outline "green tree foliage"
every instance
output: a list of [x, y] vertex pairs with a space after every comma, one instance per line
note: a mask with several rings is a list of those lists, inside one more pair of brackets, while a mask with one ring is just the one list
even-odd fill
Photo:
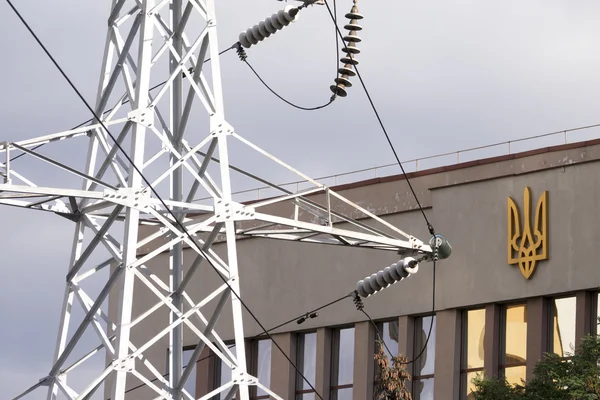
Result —
[[582, 341], [568, 360], [563, 359], [555, 354], [546, 354], [543, 359], [539, 361], [534, 370], [533, 375], [529, 382], [513, 386], [504, 380], [490, 379], [479, 377], [474, 379], [475, 390], [473, 396], [475, 400], [600, 400], [600, 336], [587, 336]]

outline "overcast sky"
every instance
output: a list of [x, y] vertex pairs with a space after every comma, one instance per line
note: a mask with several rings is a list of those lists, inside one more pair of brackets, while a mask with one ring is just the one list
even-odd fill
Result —
[[[600, 2], [589, 0], [508, 0], [500, 1], [448, 0], [423, 2], [393, 1], [361, 1], [359, 7], [364, 15], [359, 69], [402, 160], [600, 123], [600, 54], [597, 50], [600, 39]], [[4, 399], [28, 387], [48, 372], [53, 354], [73, 224], [54, 215], [0, 207], [3, 285], [0, 296], [0, 398]], [[293, 109], [270, 94], [231, 51], [222, 57], [226, 116], [237, 132], [314, 177], [391, 163], [394, 159], [356, 78], [347, 98], [339, 98], [327, 109], [310, 113]], [[1, 140], [19, 140], [67, 129], [91, 117], [6, 4], [0, 1], [0, 43], [2, 88], [0, 99]], [[305, 107], [327, 102], [334, 76], [335, 46], [332, 24], [324, 6], [303, 11], [297, 22], [248, 51], [249, 61], [279, 94]], [[14, 2], [88, 100], [94, 101], [102, 55], [109, 1], [21, 0]], [[225, 48], [237, 41], [237, 34], [285, 6], [274, 0], [249, 1], [231, 0], [218, 2], [220, 48]], [[253, 171], [276, 181], [289, 179], [265, 167], [236, 149], [232, 162], [239, 165], [251, 164]], [[48, 181], [35, 182], [43, 186], [61, 185], [52, 174], [36, 169], [25, 157], [14, 163], [15, 168], [33, 173]], [[83, 154], [65, 146], [55, 151], [83, 162]], [[571, 135], [571, 142], [599, 135], [598, 130]], [[340, 16], [347, 12], [352, 2], [339, 0]], [[558, 139], [537, 142], [534, 146], [561, 143]], [[167, 78], [153, 75], [153, 83]]]

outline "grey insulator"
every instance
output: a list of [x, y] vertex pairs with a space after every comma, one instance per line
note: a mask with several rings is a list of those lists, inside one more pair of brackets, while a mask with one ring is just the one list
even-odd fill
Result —
[[409, 274], [404, 267], [404, 263], [402, 260], [397, 263], [393, 264], [395, 270], [400, 277], [400, 281], [401, 280], [409, 276]]
[[369, 277], [369, 283], [371, 287], [372, 287], [374, 291], [377, 291], [381, 289], [381, 287], [377, 282], [377, 274], [375, 273]]
[[397, 281], [391, 274], [391, 269], [388, 265], [383, 271], [383, 277], [386, 283], [388, 284], [392, 284], [396, 282]]
[[452, 247], [448, 241], [443, 235], [439, 234], [435, 234], [430, 240], [429, 244], [432, 250], [437, 250], [438, 259], [445, 259], [451, 256], [452, 251]]
[[383, 288], [387, 287], [389, 285], [385, 280], [383, 271], [379, 271], [377, 274], [376, 279], [377, 282], [380, 287]]
[[243, 47], [248, 48], [254, 45], [287, 26], [292, 22], [296, 21], [299, 8], [292, 6], [286, 6], [284, 9], [274, 14], [240, 34], [238, 40]]
[[356, 290], [361, 297], [367, 297], [374, 294], [383, 289], [417, 272], [419, 267], [417, 262], [413, 257], [408, 257], [404, 259], [359, 281], [356, 286]]

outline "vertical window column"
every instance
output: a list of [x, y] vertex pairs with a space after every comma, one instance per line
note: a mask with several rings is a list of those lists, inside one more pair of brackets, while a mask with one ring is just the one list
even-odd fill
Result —
[[333, 330], [332, 347], [332, 361], [331, 384], [331, 400], [352, 400], [353, 392], [354, 356], [354, 327], [337, 329]]
[[[414, 400], [434, 400], [434, 375], [435, 359], [436, 337], [436, 316], [428, 316], [415, 318], [415, 330], [413, 356], [416, 357], [422, 352], [421, 356], [413, 364], [412, 392]], [[431, 331], [428, 342], [427, 339], [431, 327]]]
[[[295, 396], [296, 400], [314, 400], [317, 398], [314, 391], [311, 386], [316, 388], [317, 334], [316, 332], [311, 332], [307, 333], [301, 333], [297, 335], [297, 356], [296, 360], [298, 369], [303, 373], [301, 374], [297, 372]], [[303, 380], [302, 374], [307, 379]]]
[[462, 325], [462, 340], [461, 363], [461, 399], [473, 399], [472, 391], [475, 389], [472, 381], [476, 376], [482, 374], [484, 369], [484, 360], [485, 348], [484, 343], [486, 320], [486, 309], [476, 309], [474, 310], [466, 310], [463, 312]]
[[[250, 368], [250, 374], [253, 374], [266, 388], [270, 389], [271, 363], [271, 358], [272, 342], [270, 339], [256, 340], [252, 346], [252, 352]], [[250, 386], [250, 400], [269, 399], [270, 397], [267, 393], [257, 386]]]
[[[196, 365], [198, 364], [194, 364], [192, 368], [193, 368], [193, 372], [191, 373], [184, 386], [184, 389], [192, 396], [196, 397], [196, 382], [197, 378]], [[187, 365], [192, 355], [195, 350], [195, 346], [190, 346], [188, 347], [184, 347], [183, 352], [183, 358], [182, 362], [184, 371], [185, 371]]]
[[499, 375], [506, 378], [509, 383], [514, 384], [521, 384], [521, 380], [526, 380], [527, 339], [527, 307], [524, 303], [517, 305], [504, 305], [501, 317], [501, 334]]
[[548, 351], [556, 354], [561, 357], [569, 357], [573, 351], [576, 341], [576, 314], [577, 310], [576, 303], [576, 297], [555, 298], [550, 301], [548, 324], [549, 343], [549, 347]]
[[[214, 380], [215, 378], [214, 387], [215, 389], [220, 387], [231, 380], [231, 370], [219, 357], [215, 355], [215, 369]], [[227, 389], [219, 393], [219, 395], [213, 396], [213, 400], [222, 400], [226, 399], [229, 390]], [[231, 353], [236, 354], [236, 346], [233, 344], [226, 344], [231, 352]]]
[[585, 336], [596, 333], [595, 332], [596, 318], [594, 302], [596, 299], [593, 292], [587, 291], [580, 291], [576, 293], [576, 329], [575, 342], [577, 346]]
[[[377, 328], [382, 337], [384, 343], [383, 347], [383, 351], [388, 360], [388, 365], [392, 365], [391, 358], [398, 356], [399, 345], [398, 341], [399, 329], [398, 318], [397, 320], [386, 322], [381, 322], [377, 323]], [[379, 378], [380, 372], [377, 364], [373, 359], [374, 367], [374, 387], [376, 388], [379, 384]], [[375, 351], [377, 353], [380, 339], [376, 334], [375, 339]]]

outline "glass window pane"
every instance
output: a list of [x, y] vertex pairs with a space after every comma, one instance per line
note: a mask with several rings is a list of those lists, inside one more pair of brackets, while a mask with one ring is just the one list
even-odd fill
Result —
[[436, 320], [435, 316], [426, 316], [428, 317], [419, 318], [417, 322], [417, 333], [415, 339], [415, 347], [413, 351], [415, 356], [416, 356], [422, 351], [428, 336], [430, 328], [431, 326], [431, 333], [426, 349], [415, 364], [416, 369], [413, 374], [416, 376], [430, 375], [434, 373], [436, 338]]
[[508, 382], [513, 385], [517, 384], [522, 385], [526, 377], [526, 366], [520, 366], [516, 367], [510, 367], [505, 369], [505, 377]]
[[467, 310], [464, 330], [465, 352], [462, 367], [463, 369], [480, 368], [484, 367], [484, 344], [485, 322], [485, 309], [480, 309], [476, 310]]
[[465, 399], [470, 400], [474, 398], [472, 394], [473, 390], [475, 389], [475, 385], [473, 383], [473, 379], [479, 376], [483, 375], [483, 371], [478, 371], [474, 372], [465, 373], [461, 374], [463, 392], [460, 399]]
[[352, 393], [353, 395], [352, 388], [343, 388], [345, 389], [340, 389], [332, 391], [332, 400], [352, 400], [353, 398]]
[[[316, 377], [316, 333], [298, 334], [298, 366], [304, 376], [310, 383], [313, 387], [315, 385]], [[297, 384], [296, 386], [298, 390], [305, 390], [310, 389], [309, 384], [298, 373], [297, 378]]]
[[296, 400], [317, 400], [316, 395], [313, 393], [303, 393], [305, 394], [300, 394], [296, 396]]
[[566, 298], [554, 299], [552, 311], [552, 349], [554, 353], [562, 357], [568, 356], [568, 353], [572, 353], [572, 347], [575, 342], [576, 310], [576, 298], [573, 297]]
[[434, 378], [428, 378], [430, 379], [419, 380], [413, 381], [413, 400], [434, 400]]
[[[271, 354], [272, 344], [271, 340], [259, 340], [258, 343], [257, 368], [257, 378], [265, 387], [270, 388], [271, 358]], [[267, 393], [260, 388], [257, 388], [257, 396], [267, 395]]]
[[[220, 362], [220, 366], [219, 385], [217, 386], [221, 386], [231, 380], [231, 371], [229, 367], [224, 363]], [[223, 400], [227, 397], [228, 391], [229, 390], [226, 390], [220, 393], [219, 399]], [[229, 350], [235, 355], [236, 347], [234, 344]]]
[[600, 328], [599, 330], [600, 324], [600, 293], [598, 293], [597, 296], [597, 304], [596, 313], [595, 317], [592, 322], [592, 333], [599, 334], [600, 334]]
[[[389, 322], [385, 322], [381, 324], [380, 332], [383, 338], [384, 343], [391, 352], [391, 356], [394, 357], [398, 355], [398, 320]], [[390, 355], [386, 349], [384, 349], [387, 357], [391, 359]]]
[[338, 353], [337, 366], [337, 376], [335, 377], [334, 384], [336, 385], [353, 384], [354, 350], [354, 328], [348, 328], [346, 329], [342, 329], [337, 332]]
[[[185, 384], [184, 387], [190, 395], [195, 396], [196, 382], [196, 364], [194, 364], [192, 372]], [[195, 349], [191, 349], [189, 350], [183, 350], [183, 367], [185, 371], [185, 369]]]
[[527, 330], [526, 307], [525, 305], [511, 305], [506, 308], [505, 317], [505, 336], [504, 340], [505, 348], [504, 354], [501, 355], [505, 358], [502, 362], [506, 365], [508, 365], [526, 361], [527, 344]]

